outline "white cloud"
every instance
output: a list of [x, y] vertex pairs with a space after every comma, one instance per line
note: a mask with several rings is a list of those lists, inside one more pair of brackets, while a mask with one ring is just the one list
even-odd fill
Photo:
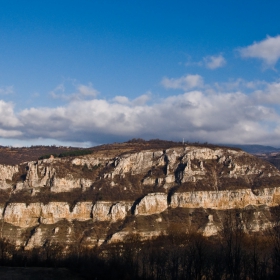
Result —
[[[228, 92], [225, 85], [206, 85], [202, 88], [187, 91], [183, 94], [175, 95], [160, 99], [157, 103], [151, 101], [146, 103], [148, 99], [153, 97], [150, 92], [130, 101], [126, 96], [117, 96], [111, 101], [96, 98], [87, 100], [83, 99], [74, 99], [62, 106], [54, 108], [47, 107], [37, 108], [27, 108], [15, 114], [13, 104], [0, 101], [0, 136], [2, 137], [18, 139], [17, 143], [34, 139], [52, 139], [62, 143], [102, 143], [120, 141], [135, 137], [172, 139], [179, 140], [183, 138], [193, 141], [203, 141], [223, 143], [254, 143], [267, 144], [279, 146], [278, 140], [280, 136], [280, 114], [274, 104], [280, 104], [280, 83], [274, 82], [265, 84], [257, 81], [249, 82], [243, 80], [231, 81], [235, 90]], [[181, 79], [168, 79], [173, 85], [177, 83], [185, 90], [185, 81], [177, 81]], [[245, 94], [241, 89], [249, 83], [252, 90], [252, 94]]]
[[267, 82], [260, 80], [247, 81], [243, 79], [239, 78], [238, 79], [232, 80], [230, 80], [226, 82], [219, 83], [217, 82], [212, 85], [213, 86], [207, 87], [211, 90], [222, 92], [242, 91], [255, 90], [262, 89], [268, 86], [269, 85]]
[[121, 104], [130, 104], [130, 100], [125, 96], [118, 96], [114, 97], [113, 101], [114, 101]]
[[14, 106], [12, 103], [3, 101], [4, 100], [0, 100], [0, 128], [3, 127], [12, 128], [20, 126], [21, 124], [17, 117], [15, 116], [14, 111]]
[[226, 60], [221, 53], [218, 55], [208, 56], [204, 57], [201, 61], [192, 61], [190, 56], [187, 57], [188, 61], [185, 64], [185, 66], [195, 66], [204, 67], [208, 68], [212, 70], [223, 67], [226, 65]]
[[254, 92], [254, 96], [256, 99], [258, 103], [265, 104], [280, 105], [280, 82], [272, 82], [274, 83], [267, 84], [266, 88], [263, 90], [257, 90]]
[[7, 86], [0, 88], [0, 95], [7, 95], [12, 94], [14, 93], [14, 89], [13, 86]]
[[203, 58], [206, 67], [213, 70], [214, 69], [220, 68], [224, 66], [225, 66], [226, 62], [225, 58], [220, 54], [221, 55], [213, 56], [207, 56]]
[[151, 98], [151, 92], [149, 92], [147, 93], [142, 95], [136, 98], [132, 101], [132, 104], [135, 106], [140, 105], [138, 106], [145, 105]]
[[95, 98], [100, 93], [95, 89], [93, 88], [91, 82], [88, 86], [84, 85], [81, 84], [77, 86], [78, 94], [78, 95], [85, 96], [93, 97]]
[[14, 112], [14, 105], [11, 103], [0, 100], [0, 137], [6, 138], [7, 137], [17, 137], [22, 135], [24, 133], [22, 133], [20, 128], [22, 125], [18, 118], [17, 117]]
[[62, 99], [67, 101], [85, 99], [91, 99], [97, 97], [97, 95], [100, 93], [95, 89], [93, 88], [91, 83], [87, 84], [89, 85], [85, 85], [81, 84], [75, 85], [75, 92], [70, 94], [66, 94], [66, 89], [64, 84], [62, 84], [58, 85], [55, 89], [50, 92], [50, 95], [55, 99]]
[[140, 96], [132, 100], [130, 100], [125, 96], [117, 96], [113, 98], [113, 101], [119, 103], [119, 104], [123, 104], [127, 105], [134, 106], [140, 105], [141, 106], [146, 104], [151, 98], [151, 92], [147, 92], [147, 93]]
[[240, 48], [239, 51], [242, 57], [257, 58], [262, 59], [266, 66], [272, 67], [276, 64], [280, 57], [280, 35], [277, 36], [273, 37], [267, 36], [267, 38], [259, 42], [255, 42], [251, 45], [243, 48]]
[[203, 78], [199, 75], [195, 74], [197, 75], [188, 75], [175, 79], [177, 78], [170, 78], [164, 77], [161, 82], [161, 83], [165, 88], [189, 90], [197, 87], [202, 87], [203, 85]]
[[57, 86], [49, 93], [52, 97], [53, 98], [55, 99], [62, 98], [66, 95], [64, 95], [65, 89], [65, 87], [63, 83], [61, 84], [60, 84]]
[[0, 137], [6, 138], [11, 137], [18, 137], [22, 135], [22, 132], [17, 130], [9, 130], [1, 129], [0, 127]]

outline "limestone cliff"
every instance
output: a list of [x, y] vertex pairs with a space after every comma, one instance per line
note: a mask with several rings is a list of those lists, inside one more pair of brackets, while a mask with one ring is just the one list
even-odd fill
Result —
[[240, 150], [226, 148], [178, 145], [167, 149], [105, 150], [79, 157], [53, 158], [29, 162], [14, 166], [0, 165], [0, 195], [1, 237], [7, 237], [18, 245], [30, 249], [37, 246], [41, 246], [47, 242], [59, 242], [67, 245], [77, 242], [90, 246], [100, 245], [104, 242], [117, 242], [132, 234], [137, 234], [143, 239], [152, 238], [161, 234], [168, 234], [175, 230], [185, 231], [196, 230], [207, 236], [219, 234], [228, 211], [237, 211], [244, 223], [244, 228], [249, 232], [262, 231], [276, 224], [280, 199], [280, 172], [273, 166]]

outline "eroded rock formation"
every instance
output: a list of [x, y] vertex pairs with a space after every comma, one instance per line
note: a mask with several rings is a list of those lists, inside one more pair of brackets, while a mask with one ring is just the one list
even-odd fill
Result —
[[280, 173], [275, 167], [240, 150], [226, 148], [185, 146], [181, 146], [161, 150], [121, 151], [112, 153], [108, 151], [74, 158], [54, 158], [24, 163], [14, 166], [0, 165], [0, 190], [1, 194], [0, 209], [1, 222], [0, 227], [1, 237], [7, 237], [17, 245], [30, 249], [37, 246], [41, 246], [47, 242], [59, 242], [67, 245], [77, 242], [90, 246], [100, 245], [104, 242], [117, 242], [132, 234], [136, 234], [144, 239], [152, 238], [161, 234], [168, 234], [175, 230], [183, 231], [196, 230], [206, 236], [217, 235], [223, 229], [223, 221], [229, 211], [238, 211], [244, 224], [244, 229], [249, 232], [263, 231], [276, 224], [280, 199]]

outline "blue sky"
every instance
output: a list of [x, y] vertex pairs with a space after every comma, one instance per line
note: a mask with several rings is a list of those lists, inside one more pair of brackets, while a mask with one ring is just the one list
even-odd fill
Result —
[[0, 145], [24, 145], [50, 144], [84, 146], [123, 141], [137, 137], [196, 141], [217, 143], [260, 144], [279, 146], [280, 126], [280, 38], [279, 1], [168, 1], [31, 1], [0, 1]]

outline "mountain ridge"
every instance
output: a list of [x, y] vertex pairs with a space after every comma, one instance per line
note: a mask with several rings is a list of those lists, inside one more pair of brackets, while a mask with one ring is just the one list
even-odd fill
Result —
[[153, 142], [148, 143], [139, 140], [128, 143], [106, 145], [93, 149], [91, 154], [80, 156], [57, 158], [51, 158], [27, 162], [12, 166], [0, 164], [0, 196], [1, 236], [7, 237], [18, 246], [23, 246], [28, 250], [42, 246], [47, 242], [57, 242], [66, 247], [78, 241], [87, 246], [97, 246], [110, 242], [122, 242], [129, 234], [136, 234], [143, 239], [149, 239], [161, 235], [168, 235], [174, 225], [186, 232], [191, 228], [207, 236], [218, 236], [227, 212], [235, 210], [242, 213], [247, 232], [261, 232], [274, 226], [275, 218], [272, 209], [278, 209], [280, 194], [280, 171], [270, 164], [239, 149], [199, 144], [192, 145], [179, 143]]

